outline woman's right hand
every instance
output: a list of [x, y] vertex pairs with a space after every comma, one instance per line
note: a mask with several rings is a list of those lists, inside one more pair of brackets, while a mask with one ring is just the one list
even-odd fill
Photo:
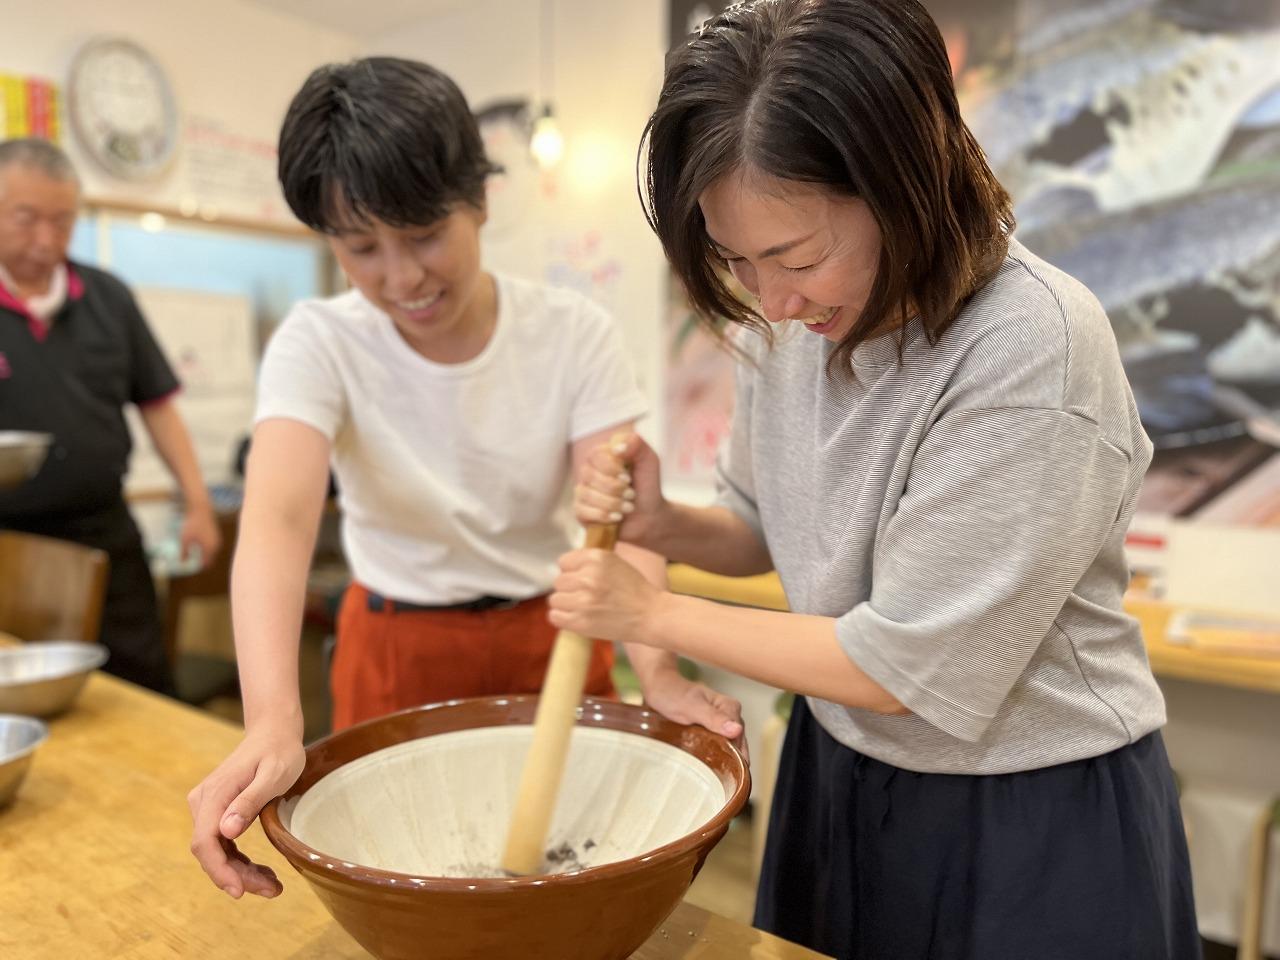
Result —
[[667, 504], [661, 490], [659, 457], [638, 434], [632, 433], [623, 438], [615, 438], [594, 448], [579, 471], [578, 481], [574, 491], [574, 509], [578, 521], [584, 525], [619, 523], [619, 540], [650, 548], [656, 542], [660, 521]]
[[302, 772], [306, 755], [296, 729], [267, 729], [249, 730], [236, 749], [187, 796], [194, 824], [190, 850], [212, 881], [227, 894], [237, 899], [246, 892], [270, 898], [282, 892], [282, 885], [272, 869], [252, 862], [233, 843], [248, 827], [266, 804], [292, 786]]

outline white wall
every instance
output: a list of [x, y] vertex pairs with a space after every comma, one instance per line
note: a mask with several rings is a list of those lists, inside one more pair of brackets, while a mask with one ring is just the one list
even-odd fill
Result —
[[[159, 60], [173, 84], [181, 113], [221, 124], [235, 136], [274, 145], [287, 103], [309, 71], [321, 63], [358, 56], [365, 46], [359, 39], [236, 0], [114, 0], [94, 3], [83, 0], [5, 0], [0, 35], [0, 70], [48, 78], [64, 88], [73, 54], [89, 37], [101, 34], [126, 37], [140, 44]], [[87, 196], [130, 199], [176, 208], [191, 199], [181, 157], [162, 179], [146, 184], [130, 184], [107, 176], [80, 153], [74, 137], [65, 131], [61, 140], [80, 170]], [[236, 198], [215, 193], [193, 198], [226, 214], [259, 215], [259, 210], [237, 209]]]
[[[641, 429], [652, 440], [660, 436], [662, 343], [666, 274], [660, 247], [644, 220], [635, 189], [635, 158], [640, 134], [660, 88], [666, 25], [664, 4], [651, 0], [621, 3], [592, 0], [556, 0], [550, 39], [556, 57], [548, 91], [566, 139], [566, 154], [552, 175], [525, 170], [521, 175], [536, 194], [514, 228], [486, 231], [485, 254], [489, 267], [534, 279], [558, 280], [582, 288], [588, 285], [587, 274], [604, 270], [609, 280], [595, 284], [594, 295], [620, 319], [650, 403], [651, 414]], [[540, 37], [542, 4], [528, 0], [475, 0], [461, 9], [372, 40], [370, 52], [424, 59], [455, 78], [475, 110], [498, 99], [518, 97], [541, 103], [545, 74]]]

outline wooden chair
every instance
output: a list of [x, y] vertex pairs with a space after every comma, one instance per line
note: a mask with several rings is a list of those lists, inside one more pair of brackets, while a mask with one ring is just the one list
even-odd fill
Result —
[[105, 551], [38, 535], [0, 530], [0, 629], [25, 641], [70, 639], [97, 643], [106, 594], [109, 562]]
[[[164, 593], [163, 620], [165, 649], [173, 669], [178, 698], [192, 705], [203, 705], [216, 697], [238, 695], [238, 675], [235, 661], [226, 657], [183, 650], [180, 640], [184, 605], [190, 600], [228, 596], [231, 564], [237, 542], [239, 521], [239, 496], [232, 497], [220, 504], [214, 487], [217, 520], [223, 545], [206, 569], [168, 579]], [[317, 539], [312, 577], [309, 581], [304, 621], [332, 632], [337, 607], [348, 578], [344, 575], [338, 584], [332, 565], [341, 555], [337, 509], [332, 503], [326, 507]], [[329, 730], [325, 722], [322, 732]]]
[[230, 566], [238, 530], [238, 511], [219, 511], [216, 516], [223, 544], [206, 568], [192, 573], [168, 578], [163, 607], [163, 634], [165, 651], [174, 672], [178, 698], [190, 704], [201, 705], [218, 696], [235, 694], [237, 687], [236, 662], [222, 657], [180, 651], [179, 641], [183, 607], [187, 601], [200, 598], [225, 597], [229, 590]]
[[207, 567], [192, 573], [169, 577], [163, 610], [164, 642], [166, 653], [171, 663], [176, 663], [179, 653], [179, 633], [183, 606], [186, 601], [199, 598], [219, 597], [228, 595], [231, 557], [234, 553], [238, 524], [238, 512], [218, 512], [216, 518], [222, 540], [222, 545]]
[[1271, 859], [1270, 850], [1274, 836], [1280, 835], [1280, 798], [1275, 798], [1259, 815], [1252, 835], [1240, 942], [1238, 952], [1238, 960], [1263, 960], [1263, 948], [1264, 923], [1268, 896], [1268, 877]]
[[795, 699], [795, 693], [783, 691], [776, 697], [772, 712], [761, 731], [762, 757], [753, 757], [752, 769], [753, 779], [752, 820], [752, 866], [754, 878], [758, 882], [761, 870], [772, 803], [781, 756], [782, 747]]

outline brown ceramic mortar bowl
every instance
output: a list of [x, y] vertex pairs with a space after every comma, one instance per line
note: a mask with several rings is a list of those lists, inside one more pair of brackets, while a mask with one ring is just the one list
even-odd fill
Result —
[[679, 903], [708, 855], [747, 800], [751, 783], [745, 759], [733, 744], [703, 728], [678, 725], [640, 706], [584, 699], [547, 844], [558, 872], [519, 878], [495, 876], [537, 704], [537, 697], [493, 697], [430, 705], [375, 719], [322, 739], [308, 748], [305, 770], [293, 788], [262, 810], [261, 821], [270, 841], [306, 879], [341, 926], [380, 960], [544, 960], [622, 960], [637, 950]]

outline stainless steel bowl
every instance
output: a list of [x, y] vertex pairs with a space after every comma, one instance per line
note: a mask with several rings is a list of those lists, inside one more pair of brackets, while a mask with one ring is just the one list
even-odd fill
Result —
[[33, 477], [43, 465], [53, 440], [52, 434], [21, 431], [0, 431], [0, 490], [16, 487]]
[[25, 642], [17, 647], [0, 650], [0, 712], [42, 717], [61, 713], [72, 704], [93, 670], [101, 666], [109, 657], [105, 646], [72, 641]]
[[0, 809], [12, 801], [29, 768], [34, 751], [48, 736], [48, 727], [39, 720], [23, 716], [0, 715]]

